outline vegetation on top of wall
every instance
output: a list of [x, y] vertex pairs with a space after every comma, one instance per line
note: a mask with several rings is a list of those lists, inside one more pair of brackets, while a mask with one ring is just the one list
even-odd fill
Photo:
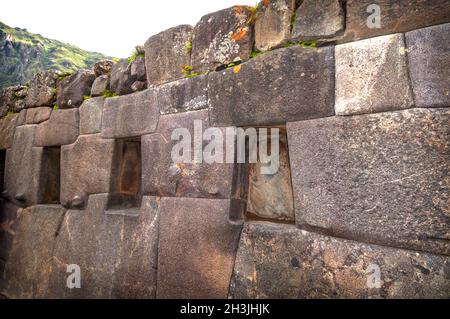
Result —
[[109, 98], [118, 96], [120, 95], [114, 92], [109, 91], [111, 90], [106, 90], [104, 91], [102, 96], [105, 98]]
[[31, 79], [34, 75], [40, 71], [54, 69], [66, 73], [70, 73], [80, 69], [91, 69], [95, 62], [106, 59], [112, 58], [99, 53], [85, 51], [75, 46], [55, 40], [48, 39], [38, 34], [33, 34], [24, 29], [10, 27], [0, 22], [0, 89], [10, 86], [26, 82]]
[[144, 53], [139, 53], [136, 51], [134, 51], [132, 55], [128, 58], [128, 64], [130, 64], [134, 62], [138, 57], [140, 57], [144, 58]]

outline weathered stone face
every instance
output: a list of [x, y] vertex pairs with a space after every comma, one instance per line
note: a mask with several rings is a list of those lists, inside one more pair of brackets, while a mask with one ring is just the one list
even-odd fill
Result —
[[264, 3], [255, 23], [255, 46], [257, 50], [266, 51], [273, 49], [283, 44], [289, 40], [291, 31], [291, 21], [293, 13], [295, 9], [295, 0], [276, 0], [274, 1], [268, 1]]
[[26, 124], [39, 124], [49, 119], [52, 111], [52, 108], [48, 107], [39, 107], [35, 108], [31, 108], [27, 110], [26, 111], [26, 118], [25, 120]]
[[105, 100], [102, 121], [102, 137], [107, 138], [134, 137], [155, 132], [159, 117], [159, 110], [155, 100], [155, 92], [152, 88], [146, 90], [125, 96], [109, 98]]
[[132, 93], [133, 91], [131, 87], [136, 80], [131, 74], [131, 65], [127, 59], [122, 59], [112, 67], [110, 78], [110, 90], [115, 93], [120, 95], [124, 95]]
[[19, 115], [15, 114], [16, 115], [11, 115], [0, 119], [0, 149], [7, 149], [11, 147], [13, 142], [15, 128], [16, 128]]
[[[13, 242], [14, 237], [17, 232], [18, 224], [19, 226], [18, 220], [23, 210], [23, 209], [9, 202], [3, 201], [0, 204], [0, 260], [7, 261], [9, 257]], [[3, 278], [3, 275], [0, 271], [0, 277]]]
[[16, 201], [21, 205], [29, 205], [36, 204], [38, 200], [40, 176], [40, 168], [43, 150], [37, 147], [33, 147], [34, 136], [36, 129], [36, 125], [21, 126], [16, 128], [12, 148], [7, 151], [6, 157], [4, 190], [6, 191], [10, 200]]
[[[380, 35], [405, 32], [433, 25], [450, 22], [450, 7], [447, 0], [398, 0], [394, 3], [390, 0], [380, 0], [375, 3], [371, 0], [347, 0], [346, 29], [346, 34], [344, 38], [340, 40], [346, 42]], [[375, 13], [369, 6], [373, 4], [377, 4], [380, 8], [381, 19], [380, 28], [368, 28], [367, 21], [373, 21], [373, 16]]]
[[146, 74], [145, 61], [144, 57], [137, 57], [131, 64], [130, 69], [130, 73], [133, 79], [137, 81], [145, 81], [146, 79]]
[[404, 109], [412, 107], [414, 103], [408, 73], [406, 50], [403, 34], [384, 36], [336, 46], [335, 52], [336, 64], [336, 99], [335, 110], [337, 115], [346, 115], [372, 113]]
[[211, 125], [216, 126], [238, 125], [236, 126], [283, 124], [287, 121], [302, 120], [330, 116], [334, 114], [334, 65], [333, 48], [305, 49], [297, 46], [278, 50], [265, 54], [233, 68], [209, 74], [209, 100]]
[[30, 108], [30, 107], [47, 106], [53, 106], [56, 99], [56, 87], [58, 78], [63, 74], [58, 71], [54, 71], [45, 71], [37, 73], [34, 77], [29, 83], [29, 87], [27, 95], [25, 99], [25, 107]]
[[184, 76], [182, 72], [185, 65], [190, 65], [190, 52], [186, 49], [187, 45], [191, 38], [192, 27], [188, 25], [182, 25], [166, 30], [149, 38], [145, 44], [145, 62], [148, 85], [157, 85], [182, 78]]
[[157, 101], [161, 114], [166, 114], [203, 109], [208, 107], [207, 79], [208, 75], [202, 75], [187, 79], [183, 79], [160, 86], [157, 90]]
[[57, 104], [61, 109], [68, 108], [75, 108], [80, 106], [83, 102], [85, 96], [89, 96], [91, 92], [91, 88], [95, 78], [94, 72], [89, 70], [81, 70], [65, 78], [65, 79], [58, 83]]
[[[447, 298], [450, 285], [448, 273], [450, 265], [450, 257], [395, 249], [343, 240], [299, 230], [292, 226], [263, 223], [252, 223], [245, 226], [240, 240], [230, 291], [230, 298], [270, 298], [274, 299], [281, 298], [301, 299], [306, 298]], [[369, 288], [368, 284], [376, 269], [380, 270], [380, 288]]]
[[71, 144], [76, 140], [79, 134], [79, 109], [69, 109], [67, 110], [53, 110], [48, 121], [46, 121], [38, 125], [36, 129], [35, 141], [34, 142], [36, 146], [57, 146]]
[[[204, 162], [198, 163], [174, 163], [171, 157], [172, 150], [176, 144], [179, 144], [179, 140], [173, 141], [171, 138], [173, 131], [178, 128], [185, 128], [189, 131], [192, 138], [194, 138], [194, 121], [198, 120], [202, 122], [203, 129], [206, 130], [209, 126], [207, 109], [198, 111], [173, 115], [169, 115], [161, 116], [156, 134], [142, 136], [142, 165], [143, 171], [142, 182], [144, 194], [163, 196], [214, 198], [229, 198], [231, 193], [233, 172], [233, 164], [220, 164], [216, 163], [210, 164]], [[194, 154], [191, 150], [191, 160], [193, 161]], [[209, 143], [204, 142], [202, 150]], [[192, 141], [189, 145], [193, 146]]]
[[14, 112], [18, 112], [22, 110], [25, 106], [24, 99], [27, 93], [28, 89], [26, 86], [17, 85], [9, 87], [0, 90], [0, 118], [6, 115], [9, 111]]
[[[79, 204], [83, 207], [87, 200], [87, 195], [91, 194], [108, 193], [110, 189], [112, 166], [112, 162], [114, 154], [114, 140], [110, 139], [102, 139], [99, 134], [96, 135], [81, 135], [74, 144], [61, 147], [61, 167], [62, 171], [61, 178], [61, 202], [64, 206], [69, 207], [77, 206]], [[81, 203], [72, 203], [77, 200], [77, 196]]]
[[[44, 298], [48, 291], [48, 282], [51, 271], [51, 261], [53, 257], [53, 251], [55, 240], [64, 216], [65, 212], [63, 208], [56, 206], [33, 206], [22, 211], [18, 222], [19, 224], [10, 255], [5, 271], [5, 277], [7, 284], [4, 293], [8, 298], [15, 299], [19, 298], [26, 299]], [[59, 285], [65, 287], [65, 281], [61, 281]]]
[[446, 107], [450, 106], [450, 23], [447, 24], [431, 27], [410, 32], [406, 34], [406, 41], [408, 49], [409, 66], [415, 99], [415, 103], [417, 107]]
[[109, 75], [102, 75], [98, 77], [97, 77], [93, 83], [91, 90], [91, 96], [95, 97], [103, 95], [105, 91], [110, 89], [110, 79]]
[[232, 62], [236, 59], [247, 60], [252, 52], [254, 35], [253, 27], [249, 22], [251, 15], [249, 8], [242, 6], [235, 6], [230, 8], [222, 10], [203, 16], [194, 29], [194, 35], [192, 43], [192, 67], [195, 72], [202, 72], [215, 69], [217, 67]]
[[113, 61], [109, 60], [102, 60], [104, 61], [99, 61], [94, 64], [93, 69], [95, 76], [98, 77], [105, 75], [109, 75], [111, 72], [112, 68], [115, 63]]
[[[295, 217], [291, 179], [291, 175], [286, 133], [285, 129], [280, 131], [279, 150], [279, 167], [275, 174], [261, 174], [262, 162], [249, 165], [249, 174], [247, 206], [247, 212], [259, 218], [287, 221], [294, 222]], [[267, 142], [269, 150], [271, 145], [270, 138]], [[268, 131], [269, 136], [272, 134]]]
[[339, 117], [292, 123], [287, 124], [297, 226], [322, 230], [331, 235], [365, 242], [450, 255], [448, 232], [450, 207], [448, 171], [449, 167], [449, 129], [450, 109], [413, 109], [404, 111], [349, 117]]
[[[153, 197], [144, 197], [140, 211], [138, 215], [113, 215], [105, 212], [108, 195], [104, 194], [90, 196], [87, 211], [69, 210], [66, 214], [56, 241], [52, 262], [52, 267], [49, 284], [46, 294], [46, 298], [154, 298], [156, 293], [156, 279], [159, 200]], [[65, 285], [67, 278], [67, 267], [70, 263], [80, 265], [82, 280], [82, 285], [80, 289], [68, 289]]]
[[160, 224], [158, 258], [157, 298], [187, 298], [191, 299], [202, 298], [227, 298], [228, 291], [232, 269], [240, 233], [242, 225], [232, 224], [228, 221], [230, 200], [174, 198], [162, 198], [160, 210]]
[[101, 132], [101, 127], [103, 108], [105, 98], [101, 97], [96, 98], [92, 98], [83, 102], [83, 103], [79, 109], [80, 117], [80, 135], [87, 134], [93, 134]]
[[340, 1], [338, 0], [304, 0], [297, 10], [296, 13], [296, 17], [292, 32], [292, 38], [299, 40], [321, 39], [332, 38], [344, 31], [345, 27], [345, 14]]

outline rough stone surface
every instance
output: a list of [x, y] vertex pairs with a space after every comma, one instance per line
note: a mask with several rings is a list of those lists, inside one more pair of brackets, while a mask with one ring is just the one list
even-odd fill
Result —
[[[146, 298], [154, 298], [156, 293], [156, 275], [158, 231], [158, 216], [159, 200], [153, 197], [143, 197], [142, 204], [138, 215], [111, 214], [105, 211], [108, 195], [104, 194], [90, 196], [86, 211], [72, 210], [68, 211], [61, 226], [60, 234], [57, 239], [52, 260], [52, 270], [46, 297], [51, 298]], [[76, 264], [80, 266], [82, 277], [82, 289], [68, 289], [61, 282], [65, 283], [67, 276], [67, 264]]]
[[11, 115], [0, 119], [0, 149], [6, 149], [11, 148], [13, 141], [15, 129], [16, 128], [19, 115], [15, 114], [16, 115]]
[[190, 54], [186, 48], [188, 41], [190, 41], [192, 32], [192, 27], [188, 25], [182, 25], [164, 31], [149, 38], [145, 44], [145, 60], [148, 85], [157, 85], [174, 80], [180, 79], [184, 76], [182, 72], [183, 66], [190, 65]]
[[248, 22], [251, 16], [249, 8], [242, 6], [236, 6], [222, 10], [203, 16], [194, 29], [194, 35], [192, 43], [192, 67], [195, 72], [201, 72], [215, 69], [217, 67], [232, 62], [237, 59], [246, 60], [250, 57], [253, 47], [254, 33], [253, 28]]
[[35, 146], [57, 146], [71, 144], [76, 140], [79, 134], [79, 109], [69, 109], [67, 110], [56, 110], [52, 111], [49, 120], [42, 123], [37, 126], [35, 138]]
[[24, 98], [28, 89], [26, 86], [17, 85], [9, 87], [0, 90], [0, 118], [4, 116], [9, 112], [18, 112], [25, 107]]
[[282, 124], [288, 121], [302, 120], [330, 116], [334, 114], [334, 65], [333, 48], [305, 49], [297, 46], [278, 50], [260, 56], [238, 66], [221, 72], [216, 72], [209, 75], [209, 92], [210, 118], [212, 126], [243, 125], [261, 125]]
[[27, 95], [25, 99], [25, 107], [53, 106], [56, 98], [56, 89], [57, 81], [62, 74], [61, 72], [52, 70], [50, 71], [44, 71], [37, 73], [29, 83], [29, 87]]
[[[23, 210], [20, 216], [18, 229], [13, 244], [9, 260], [6, 265], [5, 273], [5, 277], [7, 284], [4, 293], [8, 298], [18, 299], [16, 298], [26, 299], [43, 298], [47, 292], [47, 288], [49, 277], [51, 270], [51, 260], [53, 256], [53, 250], [55, 242], [55, 238], [58, 232], [65, 213], [63, 208], [56, 206], [35, 206]], [[59, 285], [64, 286], [64, 281]]]
[[102, 136], [106, 138], [133, 137], [153, 133], [156, 129], [159, 117], [159, 110], [155, 100], [155, 92], [152, 88], [141, 92], [137, 92], [126, 96], [116, 97], [106, 99], [103, 111], [102, 124]]
[[323, 39], [334, 37], [345, 30], [345, 14], [340, 0], [304, 0], [297, 10], [294, 25], [292, 32], [292, 38], [300, 40]]
[[132, 93], [133, 91], [131, 87], [136, 80], [136, 79], [132, 77], [131, 72], [131, 65], [128, 61], [128, 59], [122, 59], [112, 67], [110, 78], [110, 90], [115, 93], [120, 95], [124, 95]]
[[42, 156], [42, 148], [33, 147], [34, 136], [36, 129], [36, 124], [17, 127], [15, 131], [12, 148], [7, 151], [6, 158], [6, 164], [4, 188], [8, 195], [8, 199], [16, 201], [18, 197], [21, 205], [29, 205], [38, 203], [39, 193], [40, 171], [40, 167]]
[[[447, 298], [450, 287], [450, 257], [395, 249], [343, 240], [299, 230], [292, 226], [258, 223], [245, 225], [240, 241], [230, 291], [230, 298], [290, 298], [294, 299], [315, 298]], [[369, 288], [368, 284], [374, 276], [374, 268], [379, 266], [381, 283], [380, 288]]]
[[417, 107], [450, 107], [450, 23], [447, 24], [431, 27], [410, 32], [406, 34], [406, 41], [408, 49], [409, 66], [415, 99], [415, 103]]
[[372, 113], [404, 109], [412, 107], [414, 103], [411, 90], [408, 72], [405, 42], [402, 34], [388, 35], [336, 46], [335, 52], [336, 64], [336, 99], [335, 110], [337, 115], [346, 115]]
[[277, 0], [273, 1], [267, 1], [263, 3], [262, 9], [258, 12], [258, 16], [255, 25], [255, 48], [260, 51], [267, 51], [276, 48], [285, 43], [289, 40], [291, 31], [291, 21], [293, 13], [295, 9], [295, 0]]
[[97, 77], [93, 83], [91, 90], [91, 96], [95, 97], [103, 95], [105, 91], [110, 89], [110, 79], [109, 75], [102, 75], [98, 77]]
[[[450, 22], [450, 7], [447, 0], [396, 0], [395, 3], [391, 0], [380, 0], [375, 2], [372, 0], [347, 0], [346, 31], [344, 38], [338, 40], [344, 42], [382, 35], [396, 33], [401, 33], [429, 26]], [[379, 5], [381, 13], [381, 28], [368, 28], [367, 22], [375, 12], [368, 11], [368, 7], [373, 4]]]
[[135, 92], [145, 90], [147, 87], [147, 82], [145, 81], [137, 81], [133, 83], [131, 87], [134, 93]]
[[49, 119], [52, 111], [52, 108], [48, 107], [38, 107], [36, 108], [31, 108], [27, 110], [26, 111], [26, 116], [25, 120], [26, 124], [38, 124], [43, 122]]
[[104, 61], [99, 61], [94, 64], [93, 69], [95, 76], [98, 77], [105, 75], [109, 75], [111, 72], [112, 68], [115, 63], [113, 61], [109, 60], [102, 60]]
[[[261, 174], [262, 163], [260, 162], [250, 165], [249, 176], [249, 180], [247, 204], [247, 213], [250, 213], [260, 218], [290, 221], [294, 221], [295, 217], [291, 179], [291, 174], [289, 162], [289, 156], [287, 146], [287, 141], [286, 132], [280, 130], [279, 151], [279, 167], [275, 174]], [[270, 139], [266, 142], [269, 150], [271, 146]], [[268, 134], [272, 134], [269, 130]]]
[[101, 132], [101, 127], [103, 108], [105, 98], [101, 97], [96, 98], [92, 98], [83, 102], [83, 103], [79, 109], [80, 117], [80, 134], [93, 134]]
[[7, 261], [9, 257], [13, 242], [14, 237], [17, 231], [18, 225], [18, 219], [21, 214], [23, 209], [9, 202], [3, 201], [0, 204], [0, 260]]
[[137, 81], [146, 81], [146, 72], [145, 61], [144, 57], [138, 57], [131, 63], [130, 70], [131, 77]]
[[112, 166], [112, 162], [114, 154], [114, 140], [110, 139], [102, 139], [99, 134], [96, 135], [81, 135], [74, 144], [61, 147], [61, 203], [66, 207], [73, 207], [72, 201], [78, 196], [86, 204], [88, 194], [108, 193], [110, 189]]
[[[142, 137], [142, 182], [144, 194], [159, 196], [194, 197], [211, 198], [230, 198], [232, 185], [233, 171], [233, 164], [219, 163], [209, 164], [203, 161], [200, 163], [193, 163], [193, 151], [191, 154], [192, 163], [174, 163], [171, 156], [172, 149], [180, 141], [171, 139], [173, 131], [178, 128], [185, 128], [189, 130], [191, 137], [194, 137], [194, 121], [201, 121], [204, 131], [209, 127], [207, 110], [201, 110], [199, 111], [161, 116], [158, 126], [158, 131], [154, 134], [146, 135]], [[204, 150], [207, 143], [203, 143], [203, 150]], [[225, 132], [222, 131], [225, 137]]]
[[202, 298], [227, 298], [230, 279], [242, 225], [232, 224], [228, 220], [230, 200], [193, 199], [183, 198], [162, 198], [160, 209], [160, 224], [158, 258], [157, 298], [187, 298], [191, 299]]
[[450, 255], [449, 235], [450, 217], [449, 178], [449, 132], [450, 109], [413, 109], [403, 111], [348, 117], [339, 117], [292, 123], [287, 125], [297, 225], [303, 228], [317, 230], [340, 237], [389, 246]]
[[207, 75], [201, 75], [196, 77], [174, 81], [158, 87], [157, 100], [161, 114], [166, 114], [203, 109], [208, 107]]
[[72, 108], [79, 107], [83, 103], [84, 97], [88, 96], [89, 98], [91, 92], [91, 88], [95, 78], [93, 71], [87, 70], [81, 70], [69, 76], [68, 76], [58, 83], [57, 94], [57, 104], [61, 109], [68, 108]]

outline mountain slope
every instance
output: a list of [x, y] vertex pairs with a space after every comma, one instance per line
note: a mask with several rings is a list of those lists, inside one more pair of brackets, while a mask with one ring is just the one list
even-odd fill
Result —
[[29, 80], [37, 72], [43, 70], [55, 69], [65, 72], [70, 72], [78, 69], [91, 68], [96, 61], [112, 58], [99, 53], [87, 52], [75, 46], [63, 43], [59, 41], [45, 38], [38, 34], [33, 34], [24, 29], [16, 28], [12, 28], [0, 22], [0, 89], [12, 85], [23, 83]]

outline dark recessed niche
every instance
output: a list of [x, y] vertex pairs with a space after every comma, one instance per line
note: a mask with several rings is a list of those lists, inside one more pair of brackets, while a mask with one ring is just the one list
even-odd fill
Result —
[[116, 140], [112, 172], [112, 178], [111, 193], [108, 200], [107, 206], [107, 210], [119, 210], [136, 208], [140, 207], [142, 198], [141, 185], [141, 145], [140, 138], [134, 139], [122, 139]]
[[0, 194], [2, 194], [4, 190], [4, 182], [5, 170], [6, 154], [6, 150], [0, 150]]
[[61, 147], [45, 147], [43, 151], [42, 159], [41, 164], [40, 179], [39, 198], [38, 202], [41, 204], [60, 204], [60, 181], [61, 171], [60, 167], [61, 151]]
[[[291, 174], [287, 136], [285, 127], [265, 127], [269, 136], [267, 140], [267, 147], [268, 155], [271, 155], [271, 144], [270, 133], [272, 128], [279, 128], [279, 168], [275, 173], [266, 175], [261, 172], [262, 165], [259, 153], [261, 145], [260, 140], [260, 128], [257, 128], [258, 133], [257, 156], [258, 159], [256, 163], [240, 164], [237, 183], [241, 187], [234, 187], [245, 200], [246, 205], [245, 210], [245, 220], [268, 221], [278, 223], [294, 223], [295, 219], [291, 178]], [[248, 144], [249, 140], [247, 138], [246, 153], [246, 158], [248, 162], [250, 148]]]

